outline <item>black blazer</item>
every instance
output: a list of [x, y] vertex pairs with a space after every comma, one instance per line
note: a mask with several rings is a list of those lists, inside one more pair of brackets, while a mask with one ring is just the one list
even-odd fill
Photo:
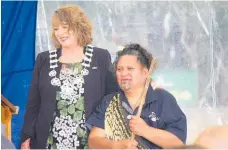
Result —
[[[34, 67], [32, 80], [28, 97], [28, 103], [26, 109], [23, 128], [21, 135], [21, 143], [25, 141], [26, 139], [31, 138], [31, 148], [41, 149], [45, 149], [47, 140], [49, 133], [51, 123], [56, 107], [56, 92], [60, 88], [51, 85], [51, 77], [49, 77], [50, 65], [49, 60], [50, 60], [48, 51], [40, 53], [37, 57], [35, 67]], [[112, 71], [111, 57], [108, 51], [106, 50], [94, 47], [93, 55], [91, 63], [89, 70], [89, 75], [85, 76], [84, 95], [85, 115], [87, 120], [90, 115], [105, 95], [109, 94], [118, 90], [118, 87]], [[61, 65], [61, 63], [58, 63], [58, 68], [56, 68], [57, 76], [59, 76]], [[57, 49], [57, 58], [61, 57], [61, 49]]]

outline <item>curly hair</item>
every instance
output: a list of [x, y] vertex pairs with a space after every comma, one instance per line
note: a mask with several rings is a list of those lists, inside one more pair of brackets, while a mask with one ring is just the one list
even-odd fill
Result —
[[114, 62], [114, 70], [115, 68], [116, 70], [117, 64], [121, 56], [128, 55], [132, 55], [136, 56], [138, 61], [145, 67], [148, 69], [150, 68], [151, 63], [152, 59], [153, 61], [154, 59], [151, 53], [150, 53], [144, 48], [139, 44], [135, 43], [131, 43], [129, 44], [128, 44], [124, 46], [123, 50], [117, 52], [117, 54], [116, 58]]
[[72, 30], [77, 36], [77, 41], [79, 45], [84, 47], [86, 45], [91, 43], [93, 39], [92, 38], [92, 24], [87, 17], [84, 12], [80, 7], [73, 5], [65, 5], [56, 10], [53, 15], [52, 22], [52, 37], [53, 43], [56, 48], [60, 48], [61, 46], [57, 39], [56, 38], [54, 32], [54, 26], [61, 24], [65, 24], [69, 25], [69, 30]]

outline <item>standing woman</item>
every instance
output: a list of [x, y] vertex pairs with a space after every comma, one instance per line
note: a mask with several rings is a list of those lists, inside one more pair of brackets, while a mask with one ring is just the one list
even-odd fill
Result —
[[26, 107], [25, 118], [21, 138], [21, 148], [30, 149], [28, 148], [43, 149], [47, 148], [58, 149], [62, 149], [77, 148], [82, 149], [87, 148], [88, 139], [88, 134], [86, 130], [85, 122], [102, 98], [103, 96], [118, 90], [116, 82], [111, 70], [111, 58], [109, 52], [106, 50], [94, 47], [89, 45], [92, 41], [92, 26], [82, 9], [74, 5], [68, 5], [59, 8], [54, 13], [52, 17], [52, 23], [53, 31], [52, 36], [56, 49], [48, 52], [42, 52], [37, 57], [29, 92], [27, 108]]

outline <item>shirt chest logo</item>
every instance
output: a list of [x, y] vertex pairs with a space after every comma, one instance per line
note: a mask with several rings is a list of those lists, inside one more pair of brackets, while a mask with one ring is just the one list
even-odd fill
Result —
[[155, 122], [161, 118], [157, 117], [155, 112], [151, 112], [151, 115], [150, 113], [149, 117], [152, 122]]

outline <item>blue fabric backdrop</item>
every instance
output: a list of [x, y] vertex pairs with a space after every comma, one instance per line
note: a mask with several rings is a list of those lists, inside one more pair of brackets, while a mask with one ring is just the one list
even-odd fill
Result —
[[13, 116], [12, 125], [12, 140], [16, 147], [19, 148], [20, 136], [21, 129], [23, 124], [25, 108], [27, 101], [27, 95], [31, 78], [33, 68], [35, 60], [35, 45], [36, 23], [37, 5], [37, 1], [24, 1], [26, 2], [18, 1], [1, 1], [1, 37], [2, 41], [1, 50], [1, 86], [2, 94], [12, 103], [20, 107], [19, 114]]

